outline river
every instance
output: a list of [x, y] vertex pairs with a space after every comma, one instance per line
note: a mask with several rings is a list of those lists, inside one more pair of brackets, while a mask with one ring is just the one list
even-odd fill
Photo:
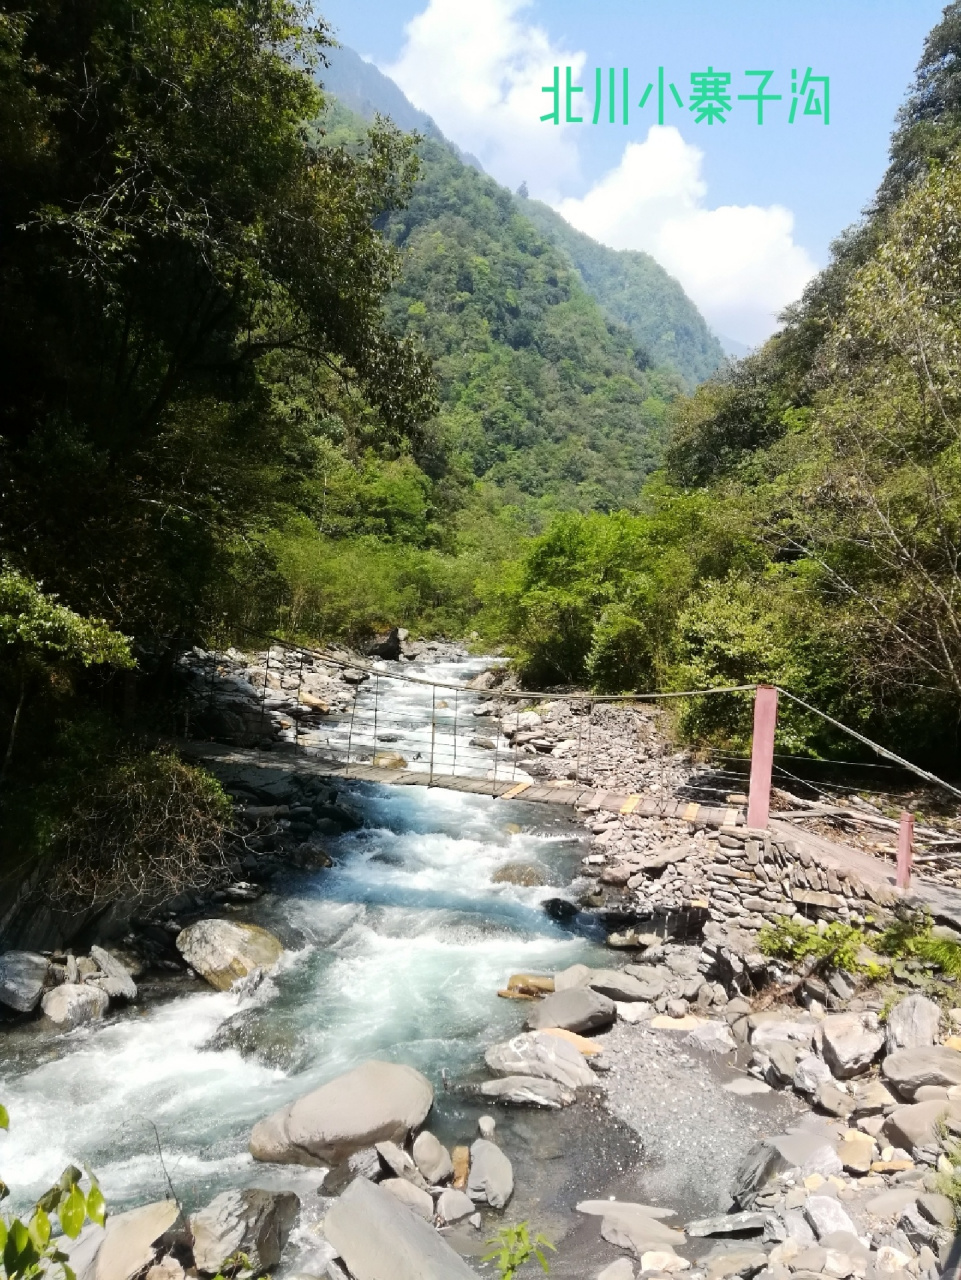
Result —
[[[553, 924], [539, 904], [571, 880], [583, 851], [583, 829], [551, 808], [435, 790], [347, 782], [341, 792], [364, 817], [364, 827], [329, 842], [334, 868], [292, 875], [251, 909], [248, 917], [276, 931], [289, 948], [282, 968], [253, 995], [214, 992], [199, 982], [170, 981], [162, 997], [113, 1014], [102, 1024], [55, 1036], [32, 1025], [0, 1038], [0, 1096], [10, 1111], [11, 1127], [0, 1148], [0, 1167], [19, 1200], [42, 1192], [69, 1161], [94, 1167], [112, 1208], [128, 1207], [169, 1195], [168, 1182], [189, 1209], [230, 1186], [289, 1185], [316, 1197], [318, 1171], [258, 1167], [246, 1151], [250, 1128], [260, 1117], [371, 1056], [405, 1062], [423, 1071], [435, 1085], [438, 1099], [429, 1126], [447, 1143], [471, 1141], [476, 1134], [477, 1103], [443, 1086], [480, 1078], [484, 1048], [518, 1031], [526, 1006], [495, 994], [514, 970], [550, 971], [580, 961], [599, 963], [600, 947]], [[592, 1187], [588, 1146], [603, 1164], [630, 1162], [631, 1141], [595, 1108], [581, 1105], [560, 1116], [499, 1110], [498, 1123], [519, 1175], [514, 1217], [533, 1212], [546, 1224], [562, 1230], [569, 1198]], [[393, 749], [410, 750], [402, 724], [421, 722], [433, 695], [427, 687], [381, 680], [382, 722], [402, 737]], [[535, 888], [494, 881], [494, 871], [508, 861], [541, 866], [547, 884]], [[430, 667], [432, 677], [467, 679], [484, 665], [475, 660]], [[557, 1163], [575, 1140], [581, 1147], [580, 1169]], [[458, 730], [464, 750], [477, 725], [466, 720]]]

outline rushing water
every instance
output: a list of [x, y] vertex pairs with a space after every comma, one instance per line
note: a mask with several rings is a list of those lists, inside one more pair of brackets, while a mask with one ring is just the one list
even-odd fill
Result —
[[[431, 1127], [448, 1142], [472, 1140], [478, 1107], [442, 1083], [479, 1079], [484, 1047], [517, 1032], [525, 1007], [495, 995], [513, 970], [550, 970], [592, 957], [592, 945], [552, 924], [539, 905], [570, 880], [582, 851], [581, 830], [549, 808], [435, 790], [346, 784], [351, 804], [364, 814], [365, 827], [329, 843], [334, 868], [295, 876], [259, 903], [252, 917], [276, 931], [290, 948], [282, 969], [251, 996], [214, 992], [200, 983], [176, 986], [177, 995], [112, 1015], [102, 1024], [55, 1037], [28, 1029], [0, 1040], [0, 1095], [10, 1111], [11, 1127], [0, 1148], [0, 1167], [20, 1198], [43, 1191], [69, 1161], [94, 1166], [112, 1206], [134, 1205], [166, 1195], [166, 1175], [188, 1207], [231, 1185], [267, 1185], [270, 1171], [254, 1164], [246, 1150], [250, 1128], [261, 1116], [371, 1056], [411, 1063], [432, 1078], [438, 1093]], [[381, 682], [380, 700], [393, 703], [392, 732], [406, 718], [413, 727], [431, 690]], [[518, 861], [541, 866], [549, 886], [526, 889], [491, 879], [499, 865]], [[535, 1119], [519, 1123], [532, 1150], [543, 1135]], [[316, 1189], [317, 1173], [286, 1171], [287, 1181], [308, 1178]], [[462, 664], [455, 674], [467, 678], [478, 665]], [[467, 721], [460, 730], [467, 739], [477, 728]]]

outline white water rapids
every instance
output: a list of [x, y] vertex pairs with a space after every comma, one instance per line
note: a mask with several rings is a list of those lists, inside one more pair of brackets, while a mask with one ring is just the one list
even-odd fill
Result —
[[[478, 1076], [484, 1047], [519, 1030], [526, 1007], [495, 995], [513, 970], [550, 970], [592, 957], [593, 945], [562, 931], [538, 905], [570, 880], [583, 850], [578, 828], [551, 808], [413, 787], [388, 788], [354, 782], [342, 788], [367, 825], [327, 843], [336, 865], [330, 870], [295, 874], [258, 904], [251, 917], [278, 932], [291, 948], [283, 968], [251, 998], [212, 991], [200, 982], [180, 985], [174, 997], [111, 1014], [103, 1024], [55, 1036], [31, 1027], [0, 1039], [0, 1097], [10, 1112], [11, 1128], [0, 1144], [0, 1168], [21, 1204], [44, 1190], [70, 1161], [95, 1168], [112, 1208], [134, 1205], [168, 1195], [164, 1166], [179, 1197], [191, 1208], [227, 1186], [269, 1185], [269, 1171], [253, 1162], [246, 1149], [250, 1127], [263, 1115], [371, 1056], [408, 1062], [428, 1074], [438, 1091], [431, 1127], [447, 1142], [472, 1140], [478, 1111], [475, 1103], [442, 1088], [442, 1070], [452, 1083]], [[421, 723], [432, 698], [429, 688], [380, 681], [384, 709]], [[525, 888], [491, 881], [497, 866], [516, 861], [539, 864], [553, 887]], [[474, 661], [429, 668], [465, 680], [481, 666]], [[464, 717], [464, 745], [477, 726]], [[297, 1175], [320, 1182], [316, 1171]]]

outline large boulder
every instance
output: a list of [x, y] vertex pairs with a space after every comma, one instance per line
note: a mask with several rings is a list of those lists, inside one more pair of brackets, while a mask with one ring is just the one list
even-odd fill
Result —
[[311, 1165], [342, 1163], [351, 1154], [382, 1141], [404, 1142], [411, 1131], [421, 1126], [433, 1104], [433, 1088], [422, 1074], [409, 1066], [372, 1060], [338, 1077], [259, 1122], [252, 1131], [249, 1150], [256, 1160]]
[[885, 1118], [882, 1133], [891, 1145], [910, 1151], [915, 1147], [937, 1146], [940, 1123], [949, 1116], [954, 1120], [961, 1120], [961, 1104], [941, 1099], [925, 1101], [898, 1107]]
[[10, 951], [0, 956], [0, 1003], [18, 1012], [31, 1012], [39, 1004], [49, 969], [49, 961], [41, 955], [23, 951]]
[[467, 1193], [474, 1202], [483, 1202], [496, 1209], [504, 1208], [513, 1194], [514, 1182], [511, 1162], [503, 1152], [494, 1142], [484, 1139], [477, 1139], [471, 1146], [471, 1161], [467, 1189]]
[[836, 1078], [848, 1078], [866, 1071], [884, 1044], [884, 1036], [880, 1031], [867, 1028], [858, 1015], [851, 1013], [841, 1013], [826, 1017], [822, 1022], [824, 1058]]
[[612, 1000], [592, 990], [575, 988], [551, 994], [534, 1006], [525, 1024], [529, 1030], [540, 1030], [545, 1028], [556, 1027], [576, 1032], [586, 1032], [609, 1026], [616, 1020], [617, 1014], [616, 1006]]
[[276, 1267], [301, 1205], [298, 1198], [293, 1192], [273, 1192], [259, 1189], [229, 1190], [219, 1195], [203, 1209], [191, 1216], [190, 1225], [194, 1240], [193, 1252], [197, 1267], [202, 1272], [217, 1274], [227, 1259], [239, 1253], [246, 1254], [255, 1276]]
[[570, 1088], [594, 1086], [597, 1082], [595, 1075], [575, 1045], [559, 1037], [540, 1032], [515, 1035], [510, 1041], [489, 1047], [484, 1056], [489, 1068], [498, 1075], [526, 1075], [553, 1080]]
[[630, 964], [626, 965], [623, 972], [634, 979], [639, 984], [639, 989], [643, 994], [636, 998], [651, 1002], [655, 1001], [665, 994], [668, 986], [666, 976], [651, 966]]
[[274, 968], [285, 950], [279, 940], [266, 930], [255, 925], [218, 919], [201, 920], [183, 930], [176, 937], [176, 946], [188, 964], [217, 990], [225, 990], [257, 968], [268, 971]]
[[888, 1054], [907, 1048], [919, 1048], [933, 1046], [937, 1039], [940, 1020], [940, 1009], [936, 1003], [919, 994], [913, 994], [901, 1000], [889, 1012], [885, 1026], [885, 1047]]
[[944, 1046], [935, 1045], [927, 1047], [905, 1048], [888, 1055], [882, 1063], [882, 1074], [887, 1082], [892, 1085], [899, 1095], [909, 1100], [913, 1099], [917, 1090], [925, 1085], [951, 1086], [961, 1083], [961, 1052]]
[[94, 1280], [131, 1280], [155, 1259], [159, 1240], [175, 1223], [179, 1215], [179, 1207], [174, 1199], [149, 1204], [108, 1218], [93, 1270]]
[[753, 1206], [756, 1195], [766, 1183], [779, 1174], [791, 1169], [798, 1169], [804, 1177], [816, 1173], [826, 1176], [842, 1172], [842, 1163], [833, 1144], [820, 1134], [797, 1132], [762, 1139], [749, 1149], [735, 1173], [731, 1194], [738, 1206], [747, 1209]]
[[430, 1224], [413, 1212], [392, 1193], [364, 1179], [356, 1179], [332, 1206], [323, 1220], [323, 1233], [356, 1280], [476, 1280], [476, 1275]]
[[106, 993], [99, 988], [83, 984], [71, 984], [65, 983], [47, 992], [42, 1001], [43, 1013], [56, 1025], [66, 1031], [82, 1024], [99, 1020], [105, 1015], [109, 1006], [109, 999]]

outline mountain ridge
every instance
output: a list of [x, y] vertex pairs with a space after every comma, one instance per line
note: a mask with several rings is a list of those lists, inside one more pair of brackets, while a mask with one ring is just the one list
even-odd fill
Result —
[[[597, 302], [608, 319], [625, 326], [655, 365], [666, 365], [679, 373], [688, 389], [709, 378], [727, 359], [725, 350], [679, 282], [648, 254], [638, 251], [610, 249], [569, 225], [561, 215], [542, 202], [516, 194], [512, 196], [516, 208], [559, 253], [576, 274], [585, 291]], [[369, 121], [376, 113], [390, 117], [400, 129], [417, 132], [448, 147], [462, 162], [483, 173], [481, 162], [446, 137], [431, 117], [414, 106], [394, 81], [345, 45], [328, 52], [328, 66], [319, 77], [325, 91], [350, 111]]]

